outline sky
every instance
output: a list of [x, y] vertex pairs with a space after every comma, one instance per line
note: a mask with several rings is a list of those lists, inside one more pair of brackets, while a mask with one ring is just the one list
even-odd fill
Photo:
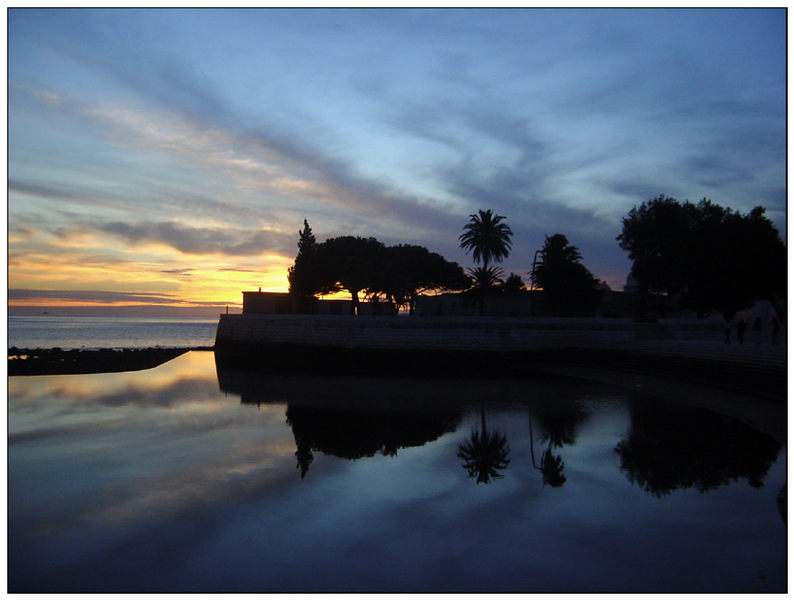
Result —
[[501, 267], [528, 280], [533, 258], [547, 236], [562, 232], [581, 252], [585, 266], [614, 289], [621, 290], [632, 265], [615, 239], [630, 208], [661, 194], [695, 202], [704, 197], [743, 213], [762, 205], [786, 240], [786, 9], [394, 9], [76, 9], [8, 9], [8, 297], [10, 311], [36, 311], [49, 306], [181, 311], [214, 315], [224, 306], [239, 307], [243, 290], [287, 291], [287, 271], [297, 252], [298, 233], [307, 219], [319, 242], [338, 235], [374, 236], [386, 244], [420, 244], [467, 268], [475, 265], [457, 240], [472, 213], [488, 208], [503, 216], [514, 232], [512, 251]]

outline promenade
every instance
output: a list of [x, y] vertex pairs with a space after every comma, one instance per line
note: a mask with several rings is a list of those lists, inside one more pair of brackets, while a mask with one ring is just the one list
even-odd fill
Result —
[[788, 389], [787, 366], [787, 345], [783, 337], [778, 345], [749, 343], [728, 345], [714, 340], [646, 340], [623, 342], [597, 354], [589, 353], [562, 361], [550, 360], [537, 365], [534, 370], [567, 377], [573, 377], [615, 385], [653, 396], [694, 405], [736, 418], [772, 436], [782, 444], [787, 445], [787, 409]]
[[661, 356], [685, 357], [718, 360], [728, 363], [749, 364], [761, 366], [766, 365], [785, 368], [787, 359], [787, 343], [782, 338], [779, 344], [773, 345], [767, 342], [756, 345], [753, 341], [742, 344], [735, 343], [727, 344], [721, 341], [707, 340], [640, 340], [622, 343], [617, 346], [630, 351]]

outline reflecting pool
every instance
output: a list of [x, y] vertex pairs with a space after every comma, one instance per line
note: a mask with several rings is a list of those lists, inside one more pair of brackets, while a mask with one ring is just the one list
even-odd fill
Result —
[[566, 379], [414, 379], [295, 377], [216, 368], [212, 352], [191, 352], [153, 370], [126, 373], [9, 378], [8, 519], [9, 592], [292, 592], [786, 592], [786, 518], [777, 499], [786, 482], [785, 446], [736, 420], [688, 405], [664, 402], [616, 387]]

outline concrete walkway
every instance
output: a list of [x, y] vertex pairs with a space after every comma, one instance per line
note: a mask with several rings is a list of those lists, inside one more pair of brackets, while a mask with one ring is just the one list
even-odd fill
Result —
[[615, 352], [605, 352], [598, 359], [545, 365], [545, 370], [560, 375], [580, 378], [616, 385], [658, 397], [693, 404], [736, 418], [772, 436], [785, 446], [788, 438], [787, 349], [786, 345], [726, 344], [712, 341], [666, 340], [645, 340], [614, 344]]
[[659, 390], [672, 389], [680, 384], [700, 386], [717, 394], [773, 401], [785, 412], [788, 394], [787, 345], [755, 344], [726, 344], [712, 340], [645, 339], [619, 342], [597, 349], [589, 349], [565, 354], [559, 353], [540, 358], [534, 368], [552, 372], [585, 375], [589, 378], [612, 380], [619, 385], [640, 380], [655, 381], [653, 387]]
[[663, 356], [687, 358], [687, 357], [753, 365], [766, 365], [785, 369], [787, 365], [787, 347], [785, 342], [777, 345], [746, 343], [741, 345], [734, 343], [727, 345], [721, 342], [690, 340], [642, 340], [615, 344], [616, 348], [648, 354]]

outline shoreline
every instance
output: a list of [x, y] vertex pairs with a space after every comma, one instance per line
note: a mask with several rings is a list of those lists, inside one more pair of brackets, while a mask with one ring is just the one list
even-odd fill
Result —
[[110, 373], [145, 370], [156, 367], [189, 351], [204, 351], [213, 350], [212, 346], [165, 348], [159, 347], [137, 348], [64, 349], [58, 348], [9, 348], [8, 357], [8, 376], [27, 376]]

